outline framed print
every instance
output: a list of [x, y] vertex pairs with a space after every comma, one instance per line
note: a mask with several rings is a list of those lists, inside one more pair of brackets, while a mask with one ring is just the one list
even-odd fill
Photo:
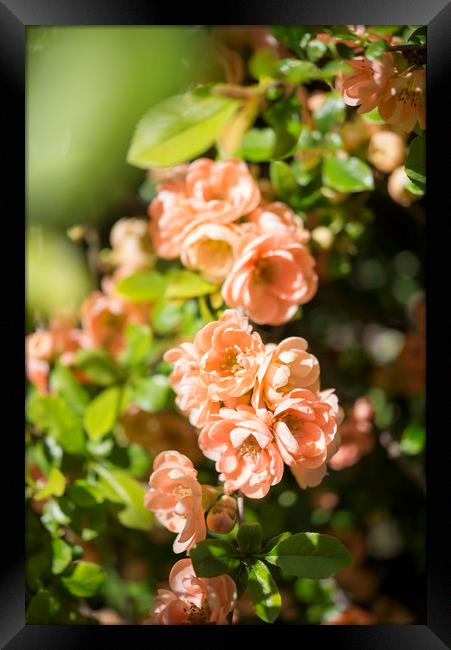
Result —
[[[340, 648], [444, 648], [451, 642], [449, 553], [446, 535], [447, 457], [445, 453], [447, 388], [440, 379], [447, 331], [443, 314], [432, 320], [434, 305], [446, 306], [445, 229], [434, 216], [446, 213], [448, 130], [444, 90], [450, 55], [451, 7], [444, 2], [405, 4], [383, 0], [371, 7], [354, 2], [308, 7], [235, 7], [211, 24], [172, 24], [159, 6], [140, 3], [3, 2], [0, 9], [6, 135], [5, 238], [8, 257], [2, 325], [7, 356], [5, 406], [13, 424], [5, 428], [3, 459], [12, 476], [5, 483], [1, 642], [7, 649], [93, 647], [103, 641], [119, 647], [136, 637], [146, 643], [177, 639], [227, 644], [301, 633], [303, 642], [335, 643]], [[13, 399], [25, 387], [25, 439]], [[25, 326], [25, 385], [17, 351], [23, 348], [20, 313]], [[20, 219], [23, 190], [25, 220]]]

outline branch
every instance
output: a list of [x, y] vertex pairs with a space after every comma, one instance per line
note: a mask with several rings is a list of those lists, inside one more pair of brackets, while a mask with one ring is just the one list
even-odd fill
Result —
[[393, 437], [391, 433], [387, 431], [382, 431], [379, 436], [379, 441], [386, 451], [389, 458], [393, 460], [400, 468], [417, 486], [426, 495], [426, 481], [423, 473], [418, 466], [413, 464], [403, 455], [399, 444]]

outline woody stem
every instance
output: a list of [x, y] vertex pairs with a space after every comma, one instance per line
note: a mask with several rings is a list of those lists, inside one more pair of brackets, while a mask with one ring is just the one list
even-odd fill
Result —
[[238, 519], [238, 520], [241, 525], [244, 521], [244, 498], [240, 493], [237, 498]]

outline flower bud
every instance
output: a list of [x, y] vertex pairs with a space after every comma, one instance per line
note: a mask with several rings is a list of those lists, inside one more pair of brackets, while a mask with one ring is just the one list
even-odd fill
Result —
[[404, 167], [400, 166], [395, 169], [391, 174], [388, 180], [387, 186], [387, 190], [392, 199], [401, 206], [406, 207], [410, 206], [414, 202], [420, 199], [422, 196], [412, 193], [406, 186], [410, 181], [406, 174]]
[[369, 143], [367, 157], [369, 162], [382, 172], [387, 173], [391, 172], [403, 163], [405, 156], [405, 142], [402, 136], [395, 132], [386, 130], [375, 132], [371, 137]]
[[229, 533], [235, 526], [237, 519], [237, 507], [235, 498], [224, 496], [209, 510], [207, 517], [207, 525], [209, 530], [214, 533], [223, 534]]

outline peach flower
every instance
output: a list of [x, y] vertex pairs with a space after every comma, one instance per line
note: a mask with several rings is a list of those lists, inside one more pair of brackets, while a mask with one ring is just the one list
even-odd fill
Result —
[[50, 367], [50, 361], [54, 358], [55, 350], [54, 339], [50, 332], [44, 330], [40, 330], [31, 334], [26, 337], [26, 372], [28, 380], [31, 384], [35, 385], [41, 395], [48, 393], [48, 379]]
[[337, 450], [338, 445], [337, 428], [337, 414], [338, 406], [335, 395], [331, 391], [325, 392], [318, 396], [306, 389], [294, 389], [278, 404], [274, 412], [274, 424], [273, 428], [276, 442], [279, 452], [285, 463], [289, 465], [298, 483], [302, 488], [315, 486], [319, 484], [326, 473], [327, 461]]
[[114, 356], [120, 353], [125, 345], [125, 330], [127, 323], [132, 322], [138, 324], [148, 324], [149, 304], [129, 302], [114, 293], [114, 285], [106, 285], [109, 293], [103, 293], [99, 291], [93, 293], [88, 296], [81, 307], [81, 317], [83, 331], [90, 343], [86, 347], [103, 347]]
[[220, 285], [227, 276], [231, 269], [235, 260], [238, 243], [238, 234], [231, 226], [211, 223], [203, 223], [196, 226], [187, 233], [182, 245], [180, 255], [182, 264], [187, 268], [198, 271], [209, 281]]
[[258, 374], [256, 387], [253, 394], [253, 406], [261, 406], [265, 401], [269, 408], [272, 408], [283, 399], [286, 394], [295, 388], [306, 388], [317, 394], [319, 388], [319, 376], [320, 372], [319, 363], [315, 356], [307, 352], [308, 345], [306, 340], [300, 337], [288, 337], [276, 346], [272, 344], [267, 345], [265, 359], [261, 365]]
[[391, 90], [389, 98], [382, 102], [379, 108], [380, 115], [387, 122], [399, 126], [404, 132], [409, 133], [415, 128], [417, 121], [422, 129], [426, 129], [425, 97], [426, 75], [424, 68], [417, 68], [400, 75], [391, 82]]
[[279, 483], [282, 478], [284, 468], [282, 459], [273, 441], [272, 424], [272, 413], [264, 409], [255, 410], [252, 406], [242, 405], [234, 409], [222, 408], [218, 415], [213, 416], [199, 434], [199, 445], [205, 455], [216, 463], [216, 469], [220, 474], [219, 478], [224, 482], [225, 491], [229, 493], [238, 490], [250, 498], [262, 498], [267, 494], [271, 486]]
[[222, 288], [222, 294], [225, 301], [229, 306], [243, 308], [248, 316], [256, 323], [274, 325], [283, 324], [293, 317], [299, 305], [308, 302], [317, 290], [317, 276], [315, 270], [315, 262], [307, 248], [297, 241], [290, 233], [274, 232], [264, 234], [248, 244], [243, 250]]
[[395, 202], [404, 207], [408, 207], [413, 203], [421, 199], [422, 198], [421, 194], [415, 194], [409, 190], [409, 186], [410, 180], [407, 175], [404, 166], [399, 166], [390, 175], [387, 182], [387, 190], [389, 195]]
[[236, 586], [230, 576], [224, 575], [211, 578], [198, 578], [195, 574], [191, 559], [187, 558], [179, 561], [172, 568], [169, 577], [169, 589], [159, 589], [149, 623], [163, 625], [227, 624], [227, 616], [234, 608], [237, 596]]
[[159, 454], [155, 459], [153, 465], [153, 471], [149, 479], [150, 490], [145, 496], [145, 507], [154, 512], [158, 520], [170, 531], [178, 534], [173, 545], [174, 552], [179, 553], [188, 550], [198, 541], [206, 538], [206, 528], [202, 503], [202, 488], [196, 477], [197, 473], [190, 459], [176, 451], [167, 451]]
[[374, 133], [371, 137], [369, 142], [367, 155], [368, 161], [381, 171], [385, 173], [389, 173], [404, 162], [406, 149], [404, 137], [393, 131], [381, 130]]
[[348, 416], [343, 423], [339, 427], [341, 442], [340, 448], [334, 456], [329, 460], [329, 466], [336, 470], [344, 469], [353, 465], [364, 455], [368, 454], [373, 450], [375, 443], [372, 433], [373, 426], [372, 421], [374, 414], [373, 408], [370, 401], [365, 398], [359, 398], [355, 403]]
[[253, 332], [246, 318], [242, 316], [235, 310], [226, 310], [219, 320], [207, 324], [196, 335], [194, 339], [194, 347], [199, 358], [200, 373], [199, 378], [201, 385], [208, 390], [209, 397], [216, 401], [225, 400], [242, 396], [253, 388], [258, 370], [264, 351], [264, 346], [260, 336], [257, 332]]
[[181, 411], [188, 415], [191, 424], [196, 427], [203, 427], [212, 414], [219, 411], [220, 404], [209, 397], [207, 387], [200, 384], [200, 371], [199, 366], [200, 358], [198, 352], [192, 343], [182, 343], [181, 345], [166, 352], [164, 356], [165, 361], [175, 366], [169, 377], [169, 383], [177, 395], [176, 402]]
[[112, 247], [112, 260], [114, 265], [118, 267], [114, 274], [116, 279], [128, 276], [140, 270], [145, 269], [150, 267], [154, 259], [154, 254], [152, 248], [149, 225], [147, 221], [139, 218], [123, 218], [115, 223], [111, 231], [110, 240]]
[[179, 256], [184, 239], [188, 231], [193, 225], [201, 223], [229, 224], [246, 215], [256, 208], [260, 200], [260, 192], [244, 161], [233, 159], [216, 162], [202, 157], [190, 164], [185, 176], [179, 176], [160, 185], [157, 196], [149, 207], [152, 233], [158, 254], [163, 258], [172, 259]]
[[249, 215], [249, 221], [257, 224], [261, 233], [279, 233], [290, 232], [299, 242], [304, 244], [308, 242], [310, 238], [310, 234], [304, 227], [302, 220], [287, 206], [280, 202], [274, 202], [258, 208]]
[[385, 53], [380, 60], [372, 61], [361, 57], [348, 60], [345, 63], [353, 69], [338, 81], [345, 103], [351, 106], [359, 106], [358, 113], [366, 113], [378, 106], [389, 96], [392, 80], [396, 73], [393, 57], [391, 53]]

